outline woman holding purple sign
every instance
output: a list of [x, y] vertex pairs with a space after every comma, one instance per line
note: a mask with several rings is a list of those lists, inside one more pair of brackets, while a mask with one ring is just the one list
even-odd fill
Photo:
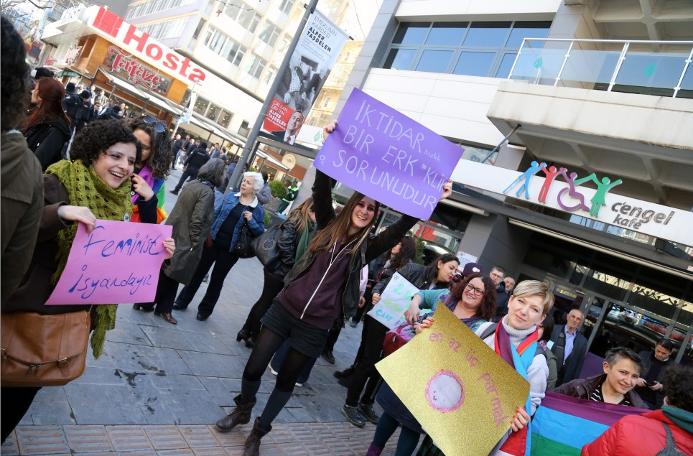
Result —
[[[307, 363], [321, 355], [330, 329], [337, 319], [345, 320], [347, 315], [356, 309], [359, 298], [360, 271], [369, 262], [394, 246], [418, 220], [406, 215], [376, 236], [370, 237], [370, 230], [375, 222], [380, 203], [357, 192], [350, 199], [337, 217], [332, 205], [331, 178], [318, 170], [312, 194], [318, 231], [311, 241], [306, 252], [295, 264], [284, 280], [285, 286], [262, 319], [263, 326], [243, 373], [240, 395], [234, 398], [236, 406], [231, 413], [217, 422], [215, 427], [221, 432], [229, 432], [238, 425], [249, 422], [263, 374], [274, 354], [284, 341], [288, 342], [290, 350], [278, 373], [275, 386], [260, 417], [256, 418], [252, 431], [245, 443], [244, 456], [258, 456], [262, 437], [271, 430], [271, 424], [291, 397], [297, 378]], [[443, 188], [443, 199], [451, 194], [451, 184], [447, 183]], [[326, 135], [334, 131], [336, 123], [325, 128]]]
[[[134, 165], [140, 159], [141, 151], [130, 127], [123, 121], [93, 121], [76, 135], [71, 152], [74, 161], [62, 160], [48, 167], [44, 176], [44, 201], [37, 243], [30, 267], [20, 286], [3, 305], [3, 312], [35, 312], [41, 314], [57, 314], [88, 311], [91, 306], [79, 305], [49, 306], [45, 305], [65, 267], [77, 229], [77, 223], [83, 223], [89, 232], [94, 229], [97, 219], [105, 220], [128, 221], [132, 212], [131, 185], [142, 198], [137, 202], [144, 222], [156, 223], [156, 206], [152, 190], [145, 182], [133, 179]], [[40, 387], [2, 388], [3, 405], [2, 434], [4, 440], [27, 411]], [[91, 345], [95, 359], [102, 354], [106, 331], [115, 328], [116, 305], [98, 305], [91, 308]], [[169, 256], [173, 254], [176, 243], [170, 238], [163, 242]]]

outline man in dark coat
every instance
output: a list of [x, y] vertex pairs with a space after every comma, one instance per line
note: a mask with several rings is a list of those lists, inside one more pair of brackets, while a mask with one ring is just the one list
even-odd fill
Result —
[[184, 164], [185, 168], [183, 173], [175, 189], [170, 192], [177, 195], [183, 185], [188, 178], [195, 179], [197, 176], [199, 169], [209, 160], [209, 156], [207, 153], [207, 145], [205, 142], [201, 142], [188, 156]]
[[568, 313], [566, 325], [555, 326], [550, 339], [553, 344], [550, 350], [555, 354], [559, 367], [557, 386], [569, 382], [574, 379], [579, 378], [586, 352], [587, 343], [587, 339], [580, 333], [579, 328], [584, 320], [584, 314], [578, 309], [573, 309]]
[[650, 351], [646, 350], [639, 353], [643, 364], [643, 368], [639, 381], [638, 379], [636, 390], [640, 396], [647, 404], [650, 409], [656, 409], [661, 408], [665, 394], [661, 381], [667, 367], [675, 363], [671, 356], [674, 347], [671, 341], [667, 339], [660, 339], [655, 346], [654, 351]]

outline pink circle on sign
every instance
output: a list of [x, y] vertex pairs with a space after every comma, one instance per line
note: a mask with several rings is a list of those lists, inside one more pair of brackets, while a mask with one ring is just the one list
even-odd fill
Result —
[[432, 377], [427, 384], [426, 391], [426, 399], [431, 407], [443, 413], [447, 413], [455, 411], [460, 408], [464, 401], [464, 393], [463, 382], [457, 374], [448, 370], [441, 370]]

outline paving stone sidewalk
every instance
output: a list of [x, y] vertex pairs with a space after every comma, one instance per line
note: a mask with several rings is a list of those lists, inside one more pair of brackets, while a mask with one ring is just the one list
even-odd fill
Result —
[[[216, 433], [210, 426], [232, 408], [234, 396], [240, 392], [241, 373], [251, 351], [235, 341], [235, 336], [262, 290], [262, 266], [255, 258], [238, 261], [227, 277], [219, 302], [209, 320], [202, 322], [195, 319], [197, 305], [207, 289], [204, 282], [187, 312], [173, 311], [179, 325], [171, 325], [153, 314], [135, 311], [130, 304], [119, 306], [116, 328], [108, 333], [103, 355], [96, 361], [90, 353], [84, 375], [64, 387], [47, 387], [42, 389], [17, 429], [2, 448], [2, 454], [42, 455], [47, 454], [238, 454], [246, 432], [223, 435]], [[373, 434], [373, 425], [360, 430], [346, 422], [340, 411], [347, 391], [333, 378], [333, 370], [347, 368], [351, 363], [359, 345], [361, 325], [354, 329], [346, 326], [335, 348], [336, 366], [319, 359], [306, 386], [296, 389], [294, 395], [275, 421], [275, 426], [262, 450], [262, 456], [276, 454], [364, 454]], [[263, 378], [255, 413], [260, 413], [274, 385], [274, 378], [268, 371]], [[174, 171], [167, 181], [167, 189], [173, 189], [181, 172]], [[170, 212], [177, 198], [167, 192], [165, 208]]]

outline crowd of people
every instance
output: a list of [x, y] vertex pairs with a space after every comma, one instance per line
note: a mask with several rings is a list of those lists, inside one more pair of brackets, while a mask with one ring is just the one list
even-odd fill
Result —
[[[321, 356], [334, 364], [333, 348], [344, 325], [362, 325], [360, 346], [351, 367], [334, 374], [347, 389], [341, 412], [353, 426], [377, 425], [367, 455], [379, 456], [392, 435], [400, 428], [395, 456], [443, 454], [421, 424], [374, 367], [378, 361], [436, 324], [433, 312], [442, 305], [530, 384], [529, 395], [507, 423], [509, 428], [491, 454], [524, 454], [529, 425], [547, 390], [590, 401], [629, 407], [650, 408], [651, 412], [625, 417], [582, 451], [585, 455], [693, 454], [693, 425], [692, 368], [672, 363], [673, 343], [662, 338], [651, 352], [636, 353], [625, 347], [614, 347], [606, 354], [600, 375], [581, 378], [588, 343], [580, 331], [585, 316], [579, 308], [570, 309], [557, 325], [552, 314], [554, 297], [547, 283], [534, 280], [515, 281], [500, 265], [486, 270], [478, 263], [461, 264], [456, 254], [442, 254], [427, 265], [419, 264], [415, 239], [408, 232], [419, 220], [406, 214], [377, 234], [374, 229], [381, 208], [378, 201], [355, 191], [339, 212], [332, 199], [333, 180], [317, 170], [311, 196], [290, 211], [277, 236], [277, 259], [264, 265], [263, 289], [237, 336], [251, 351], [242, 373], [241, 391], [233, 400], [237, 405], [214, 425], [219, 432], [228, 432], [251, 421], [264, 371], [269, 368], [277, 379], [245, 442], [244, 456], [258, 456], [261, 442], [297, 387], [308, 381], [314, 362]], [[226, 191], [235, 166], [222, 147], [179, 135], [172, 139], [166, 124], [150, 116], [128, 117], [123, 105], [97, 107], [89, 90], [62, 84], [42, 68], [30, 79], [23, 43], [10, 22], [2, 17], [2, 313], [29, 312], [40, 314], [83, 312], [91, 317], [91, 348], [96, 359], [104, 352], [106, 331], [115, 328], [117, 305], [46, 307], [45, 303], [65, 265], [79, 223], [92, 230], [97, 219], [172, 225], [172, 237], [163, 241], [167, 258], [161, 267], [154, 302], [134, 304], [135, 311], [152, 312], [170, 324], [178, 323], [173, 313], [187, 310], [212, 269], [204, 295], [197, 304], [196, 320], [205, 321], [213, 314], [227, 277], [237, 260], [248, 256], [248, 242], [265, 233], [265, 205], [272, 197], [267, 174], [245, 171], [237, 191]], [[378, 303], [396, 272], [418, 289], [404, 315], [406, 321], [394, 334], [368, 313]], [[2, 387], [2, 441], [24, 416], [41, 386]], [[165, 181], [171, 170], [183, 163], [182, 177], [170, 192], [178, 196], [171, 214], [164, 213]], [[443, 185], [441, 200], [451, 195], [451, 183]], [[297, 196], [294, 184], [283, 209]], [[334, 124], [325, 127], [325, 136], [334, 132]], [[383, 411], [379, 416], [373, 408], [376, 401]]]

